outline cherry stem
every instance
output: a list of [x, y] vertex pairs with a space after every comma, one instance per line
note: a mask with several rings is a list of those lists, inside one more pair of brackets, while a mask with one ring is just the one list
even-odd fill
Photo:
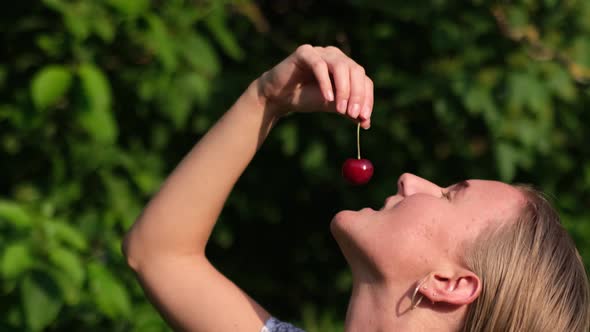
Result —
[[358, 123], [357, 126], [357, 159], [361, 160], [360, 147], [360, 123]]

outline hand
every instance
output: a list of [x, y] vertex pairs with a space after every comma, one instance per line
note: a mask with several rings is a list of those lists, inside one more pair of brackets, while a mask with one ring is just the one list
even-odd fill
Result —
[[360, 123], [363, 128], [368, 129], [373, 106], [373, 81], [366, 76], [364, 69], [336, 47], [314, 47], [310, 45], [302, 45], [292, 54], [280, 63], [257, 79], [255, 86], [258, 90], [258, 94], [269, 108], [279, 116], [283, 115], [289, 112], [330, 111], [336, 112]]

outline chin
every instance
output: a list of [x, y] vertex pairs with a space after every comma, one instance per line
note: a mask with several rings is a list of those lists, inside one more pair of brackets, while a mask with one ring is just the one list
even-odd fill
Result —
[[344, 210], [339, 212], [332, 218], [331, 225], [332, 228], [336, 227], [337, 228], [343, 227], [346, 228], [353, 227], [351, 228], [359, 227], [359, 225], [369, 221], [372, 215], [378, 212], [371, 208], [364, 208], [358, 211], [350, 210]]
[[345, 224], [347, 224], [350, 219], [352, 219], [350, 215], [354, 213], [354, 211], [346, 210], [339, 212], [335, 214], [330, 223], [330, 229], [332, 234], [338, 242], [339, 236], [340, 238], [340, 233], [344, 232], [345, 228]]
[[338, 212], [332, 219], [330, 226], [331, 232], [344, 254], [346, 255], [347, 248], [356, 247], [363, 229], [366, 228], [366, 223], [370, 221], [368, 217], [375, 212], [374, 209], [366, 208], [359, 211], [345, 210]]
[[354, 216], [356, 212], [348, 210], [344, 210], [337, 213], [332, 219], [330, 226], [330, 230], [348, 264], [352, 267], [351, 260], [356, 247], [354, 238], [353, 237], [353, 231], [351, 225], [355, 220]]
[[373, 221], [369, 216], [376, 211], [367, 208], [357, 211], [345, 210], [337, 213], [333, 218], [330, 224], [331, 232], [354, 275], [363, 274], [368, 271], [371, 264], [371, 258], [367, 254], [368, 242], [367, 223]]
[[358, 228], [364, 218], [362, 216], [368, 212], [374, 210], [367, 208], [358, 211], [348, 210], [344, 210], [337, 213], [332, 219], [330, 226], [331, 232], [338, 242], [344, 237], [345, 238], [351, 237], [355, 231], [355, 228]]

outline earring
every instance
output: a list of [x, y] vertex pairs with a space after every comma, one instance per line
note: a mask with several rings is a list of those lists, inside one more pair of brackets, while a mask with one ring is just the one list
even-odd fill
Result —
[[411, 310], [413, 310], [420, 304], [424, 297], [421, 293], [419, 296], [420, 297], [416, 299], [416, 295], [418, 295], [420, 288], [427, 280], [430, 273], [420, 281], [415, 288], [413, 292], [413, 294], [411, 300], [412, 305], [411, 306]]

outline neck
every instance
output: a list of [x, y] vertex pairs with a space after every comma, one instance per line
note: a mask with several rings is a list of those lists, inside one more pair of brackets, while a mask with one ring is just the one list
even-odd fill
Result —
[[400, 331], [424, 331], [429, 330], [430, 323], [435, 323], [428, 319], [427, 314], [424, 310], [426, 308], [419, 308], [415, 310], [410, 310], [411, 304], [411, 284], [404, 287], [398, 287], [373, 280], [373, 281], [354, 282], [353, 289], [347, 312], [345, 332], [377, 332]]

